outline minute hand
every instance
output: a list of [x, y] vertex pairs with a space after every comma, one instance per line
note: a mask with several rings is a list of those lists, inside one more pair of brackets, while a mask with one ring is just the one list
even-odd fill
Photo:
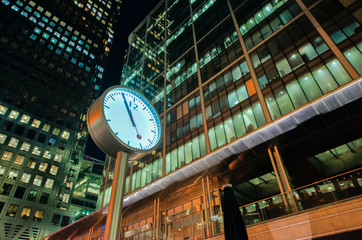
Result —
[[141, 139], [142, 138], [140, 134], [139, 135], [137, 127], [136, 125], [131, 111], [129, 107], [125, 98], [124, 93], [122, 93], [122, 96], [124, 100], [124, 103], [126, 107], [128, 114], [134, 128], [135, 128], [137, 135], [136, 137], [139, 139]]
[[122, 96], [124, 100], [124, 103], [126, 107], [128, 114], [129, 117], [133, 126], [134, 127], [135, 127], [135, 123], [131, 112], [128, 105], [124, 95], [124, 93], [122, 93]]

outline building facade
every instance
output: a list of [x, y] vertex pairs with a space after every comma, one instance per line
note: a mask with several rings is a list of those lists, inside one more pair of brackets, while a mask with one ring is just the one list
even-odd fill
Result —
[[[362, 151], [361, 118], [362, 72], [362, 1], [330, 0], [181, 0], [159, 2], [159, 4], [129, 37], [129, 45], [122, 74], [121, 84], [139, 90], [150, 99], [159, 113], [163, 124], [163, 142], [156, 151], [129, 163], [123, 212], [122, 239], [219, 239], [223, 239], [222, 190], [224, 184], [232, 184], [251, 239], [293, 239], [309, 239], [342, 233], [352, 234], [361, 229]], [[103, 184], [101, 196], [100, 210], [84, 219], [82, 223], [71, 225], [48, 239], [56, 239], [66, 233], [78, 231], [76, 236], [102, 240], [110, 193], [113, 163], [111, 158], [106, 165]]]
[[100, 188], [102, 179], [102, 174], [104, 166], [104, 161], [103, 161], [84, 155], [76, 182], [75, 183], [70, 206], [69, 211], [73, 213], [70, 221], [74, 222], [92, 213], [96, 210], [96, 206], [98, 198], [100, 192]]
[[1, 9], [0, 22], [0, 190], [0, 239], [39, 239], [67, 225], [74, 217], [72, 202], [77, 179], [82, 170], [83, 153], [87, 139], [86, 116], [87, 109], [92, 100], [98, 96], [106, 61], [113, 38], [113, 29], [120, 10], [121, 1], [84, 1], [2, 0], [0, 5]]

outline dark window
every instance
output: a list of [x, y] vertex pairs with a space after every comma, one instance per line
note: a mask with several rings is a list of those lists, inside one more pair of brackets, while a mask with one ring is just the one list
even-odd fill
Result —
[[1, 213], [3, 208], [5, 204], [5, 202], [0, 202], [0, 215]]
[[16, 198], [22, 199], [24, 195], [26, 188], [19, 186], [16, 190], [16, 191], [14, 195], [15, 199]]
[[45, 143], [46, 137], [47, 136], [43, 134], [39, 134], [37, 141], [41, 143]]
[[28, 197], [27, 195], [27, 200], [30, 201], [35, 201], [38, 194], [38, 191], [31, 189], [29, 192]]
[[63, 125], [64, 123], [64, 119], [59, 117], [56, 121], [57, 124], [59, 125]]
[[44, 191], [41, 195], [39, 202], [40, 203], [47, 204], [48, 200], [50, 195], [48, 193], [44, 193]]
[[68, 216], [63, 216], [61, 223], [62, 228], [63, 227], [68, 225], [69, 223], [70, 217]]
[[59, 149], [61, 150], [65, 150], [66, 146], [67, 143], [63, 141], [61, 141], [59, 145]]
[[7, 196], [9, 196], [10, 193], [13, 186], [13, 185], [6, 183], [5, 182], [3, 186], [0, 190], [0, 194]]
[[14, 123], [9, 121], [5, 121], [4, 125], [3, 126], [3, 130], [8, 131], [10, 131], [14, 124]]
[[24, 126], [18, 125], [15, 130], [15, 133], [19, 135], [22, 135], [24, 133], [25, 129], [25, 127]]
[[51, 225], [58, 225], [60, 221], [61, 215], [57, 214], [54, 214], [51, 221]]
[[30, 129], [27, 134], [26, 137], [32, 139], [34, 139], [36, 132], [35, 130]]

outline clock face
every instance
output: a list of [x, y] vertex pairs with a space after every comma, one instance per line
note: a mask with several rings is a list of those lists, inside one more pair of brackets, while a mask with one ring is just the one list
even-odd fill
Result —
[[103, 103], [103, 111], [107, 124], [115, 136], [125, 145], [134, 150], [146, 151], [155, 147], [158, 143], [161, 137], [161, 125], [157, 113], [147, 99], [137, 92], [129, 88], [120, 87], [112, 89], [105, 95]]

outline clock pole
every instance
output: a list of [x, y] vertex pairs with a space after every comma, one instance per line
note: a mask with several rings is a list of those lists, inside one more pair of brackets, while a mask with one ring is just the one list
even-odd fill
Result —
[[127, 166], [129, 155], [127, 152], [119, 151], [117, 155], [115, 168], [110, 201], [108, 211], [106, 222], [105, 233], [105, 240], [116, 240], [120, 239], [121, 219], [122, 215], [123, 199], [125, 188], [125, 182], [127, 170]]

